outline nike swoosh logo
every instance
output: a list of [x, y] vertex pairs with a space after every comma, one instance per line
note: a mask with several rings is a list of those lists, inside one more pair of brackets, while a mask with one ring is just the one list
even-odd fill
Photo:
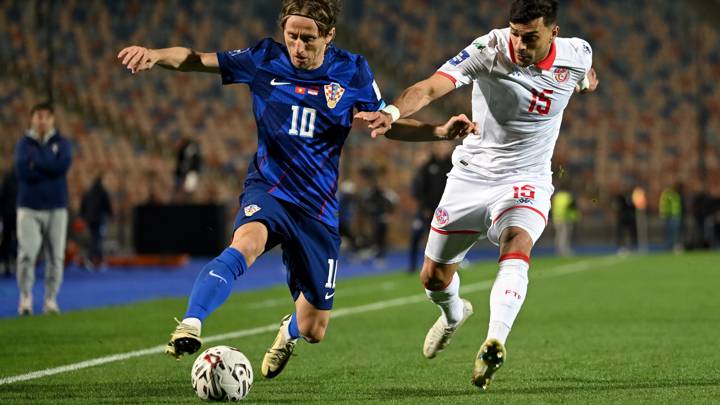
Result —
[[273, 86], [277, 86], [288, 85], [292, 83], [286, 82], [279, 82], [274, 78], [273, 78], [270, 83]]
[[335, 295], [335, 292], [331, 293], [333, 294], [327, 293], [325, 295], [325, 299], [327, 300], [331, 298]]
[[209, 273], [210, 276], [218, 278], [227, 284], [227, 280], [221, 276], [216, 274], [212, 269]]

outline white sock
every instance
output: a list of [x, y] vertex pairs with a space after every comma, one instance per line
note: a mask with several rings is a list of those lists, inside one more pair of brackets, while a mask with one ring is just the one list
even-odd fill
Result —
[[451, 282], [445, 289], [434, 291], [426, 289], [426, 294], [435, 304], [439, 306], [443, 314], [446, 325], [454, 325], [461, 321], [463, 316], [463, 303], [459, 296], [459, 290], [460, 282], [459, 275], [455, 273]]
[[285, 341], [286, 342], [293, 340], [290, 335], [289, 328], [289, 322], [284, 322], [286, 323], [283, 323], [280, 329], [280, 330]]
[[183, 323], [187, 325], [192, 326], [197, 328], [199, 333], [201, 332], [202, 324], [201, 320], [193, 317], [183, 318], [182, 323]]
[[490, 320], [487, 339], [497, 339], [504, 345], [514, 321], [518, 314], [524, 301], [527, 290], [529, 265], [526, 261], [519, 259], [508, 259], [500, 262], [500, 268], [490, 294]]

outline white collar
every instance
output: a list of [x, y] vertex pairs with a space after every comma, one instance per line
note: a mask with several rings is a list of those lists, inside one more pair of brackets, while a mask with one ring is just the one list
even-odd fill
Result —
[[42, 142], [39, 134], [35, 132], [31, 127], [26, 133], [26, 135], [43, 144], [47, 144], [51, 138], [55, 136], [57, 133], [56, 129], [54, 128], [47, 132], [42, 139]]

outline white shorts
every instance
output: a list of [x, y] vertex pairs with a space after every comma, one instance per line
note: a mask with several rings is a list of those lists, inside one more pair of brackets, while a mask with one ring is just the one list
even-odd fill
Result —
[[552, 184], [546, 181], [535, 180], [499, 183], [473, 179], [464, 175], [458, 176], [458, 169], [454, 169], [449, 174], [446, 186], [441, 200], [433, 218], [425, 252], [425, 256], [438, 263], [449, 264], [461, 262], [475, 243], [486, 236], [494, 245], [499, 245], [500, 236], [507, 227], [518, 227], [527, 231], [535, 244], [546, 227], [551, 203], [551, 197], [554, 190]]

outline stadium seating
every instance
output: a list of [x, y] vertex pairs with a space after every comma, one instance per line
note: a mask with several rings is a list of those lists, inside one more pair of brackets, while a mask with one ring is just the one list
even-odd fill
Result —
[[[153, 47], [188, 45], [200, 50], [223, 50], [243, 47], [276, 32], [277, 3], [258, 1], [231, 2], [190, 0], [146, 1], [66, 1], [57, 7], [53, 40], [54, 58], [52, 86], [60, 109], [61, 128], [74, 136], [78, 153], [70, 178], [74, 206], [96, 170], [108, 172], [107, 184], [121, 205], [133, 206], [151, 197], [164, 202], [172, 197], [175, 144], [184, 136], [197, 136], [207, 168], [197, 200], [231, 202], [240, 191], [246, 167], [255, 149], [255, 130], [247, 87], [221, 88], [218, 77], [151, 72], [135, 77], [121, 67], [115, 56], [123, 46], [136, 43]], [[720, 177], [720, 52], [717, 29], [701, 20], [691, 8], [670, 0], [627, 2], [606, 0], [589, 2], [564, 1], [559, 22], [562, 36], [579, 36], [589, 40], [595, 49], [594, 64], [602, 84], [596, 95], [575, 98], [569, 105], [556, 150], [554, 168], [578, 195], [584, 216], [601, 221], [607, 218], [611, 191], [627, 183], [647, 188], [652, 211], [663, 187], [681, 180], [695, 191], [705, 188], [720, 196], [720, 183], [701, 183], [700, 164], [704, 165], [709, 179]], [[346, 2], [337, 42], [368, 57], [386, 97], [390, 99], [402, 88], [431, 74], [445, 60], [491, 28], [505, 26], [507, 2], [496, 0], [481, 2], [462, 0], [361, 0]], [[0, 113], [5, 133], [20, 134], [27, 123], [21, 120], [46, 88], [48, 43], [38, 26], [45, 9], [35, 9], [35, 2], [1, 1], [0, 10], [0, 57], [7, 77], [0, 82]], [[385, 184], [399, 192], [401, 206], [413, 206], [408, 189], [414, 166], [424, 147], [384, 141], [382, 148], [358, 131], [350, 136], [341, 170], [346, 178], [358, 180], [360, 168], [369, 164], [389, 168]], [[429, 111], [434, 119], [470, 110], [467, 88]], [[16, 136], [0, 137], [0, 152], [8, 157]], [[398, 229], [410, 221], [411, 210], [401, 210], [393, 218]]]

